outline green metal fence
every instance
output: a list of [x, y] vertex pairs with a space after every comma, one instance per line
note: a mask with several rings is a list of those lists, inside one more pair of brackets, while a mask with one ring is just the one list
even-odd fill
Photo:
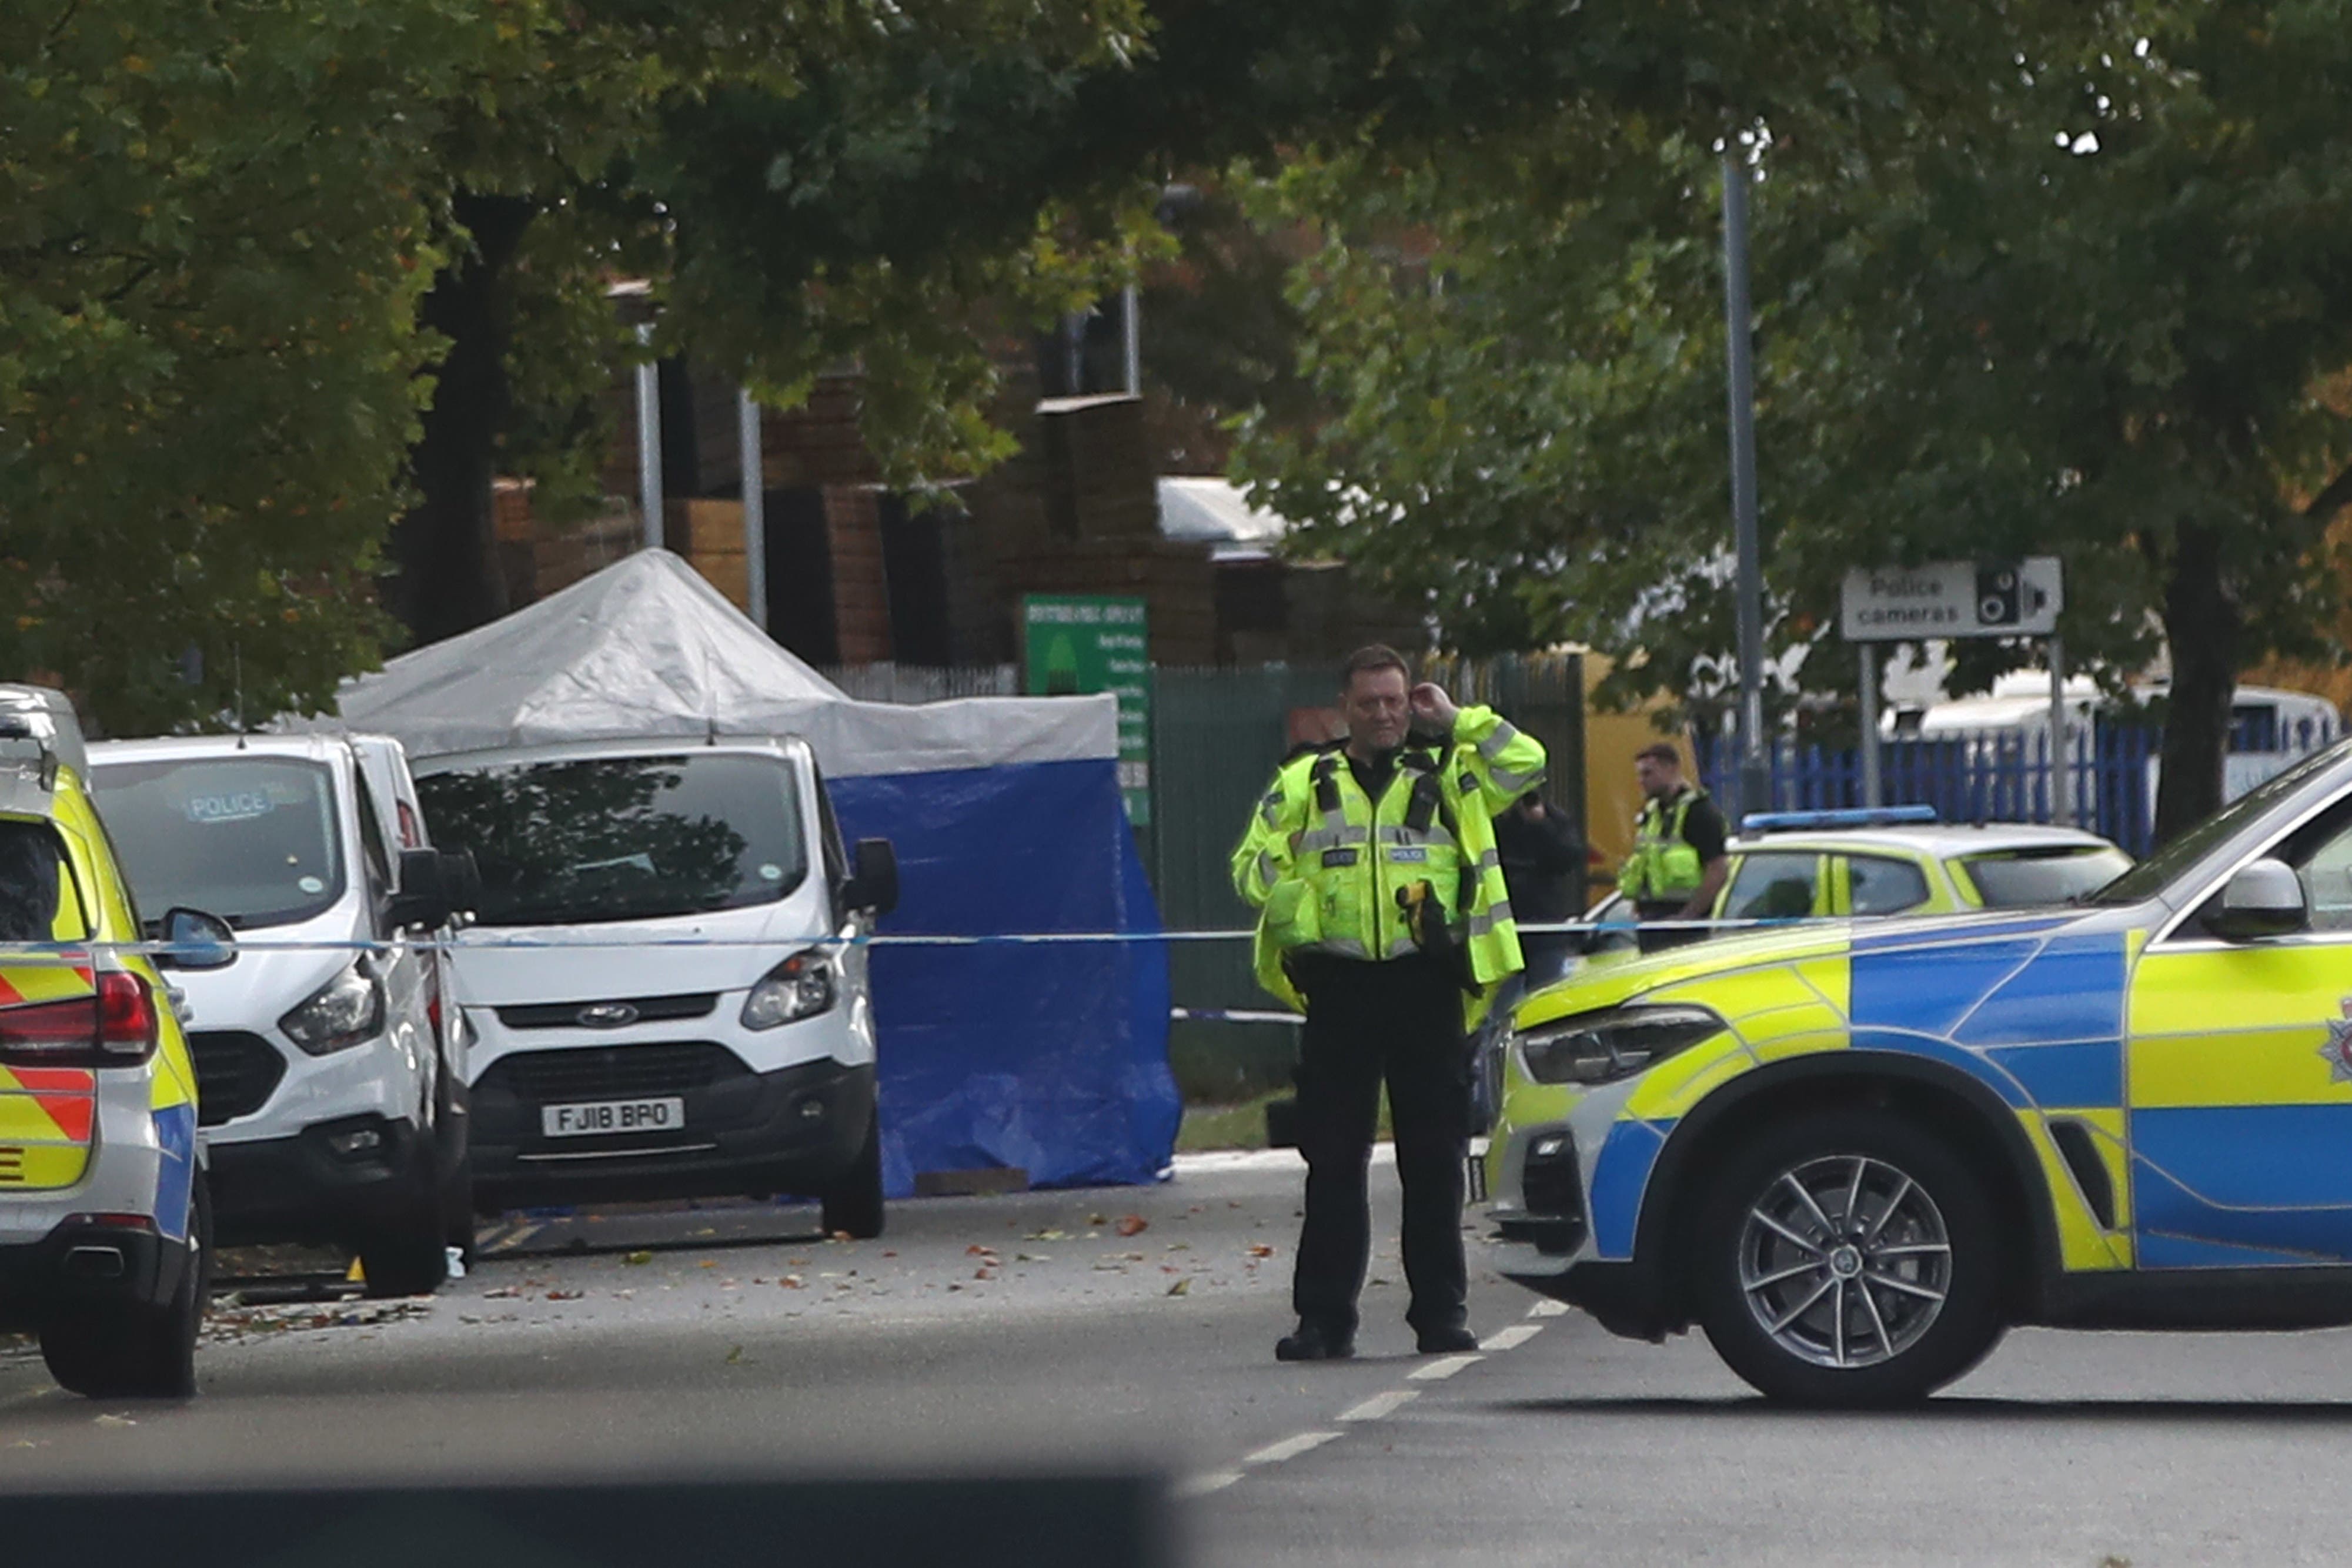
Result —
[[[1272, 775], [1290, 747], [1293, 715], [1335, 705], [1335, 673], [1323, 667], [1267, 666], [1255, 668], [1157, 668], [1154, 673], [1152, 742], [1153, 823], [1142, 844], [1164, 922], [1171, 931], [1245, 930], [1253, 916], [1230, 888], [1229, 856]], [[1549, 758], [1547, 799], [1581, 826], [1583, 805], [1583, 690], [1580, 665], [1574, 654], [1432, 662], [1423, 674], [1445, 685], [1459, 702], [1492, 705], [1545, 744]], [[1275, 1025], [1179, 1020], [1171, 1028], [1171, 1061], [1189, 1101], [1233, 1101], [1285, 1083], [1297, 1047], [1293, 1030]], [[1245, 942], [1171, 944], [1172, 997], [1179, 1008], [1257, 1009], [1275, 1006], [1255, 985]]]

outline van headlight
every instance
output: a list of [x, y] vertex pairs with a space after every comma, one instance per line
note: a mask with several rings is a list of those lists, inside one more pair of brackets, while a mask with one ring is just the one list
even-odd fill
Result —
[[318, 991], [278, 1020], [280, 1029], [305, 1052], [319, 1057], [362, 1044], [382, 1032], [385, 1017], [385, 999], [383, 985], [362, 959], [345, 967]]
[[787, 957], [751, 988], [741, 1009], [740, 1023], [746, 1030], [763, 1030], [821, 1014], [835, 1006], [838, 991], [834, 960], [819, 949], [808, 949]]
[[1659, 1061], [1723, 1031], [1727, 1026], [1717, 1014], [1694, 1005], [1628, 1006], [1580, 1015], [1537, 1026], [1518, 1034], [1514, 1043], [1526, 1075], [1537, 1083], [1601, 1085], [1635, 1075]]

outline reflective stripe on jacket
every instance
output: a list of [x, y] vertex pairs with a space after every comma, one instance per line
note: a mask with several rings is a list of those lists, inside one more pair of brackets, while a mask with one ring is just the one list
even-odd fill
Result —
[[[1406, 748], [1377, 802], [1369, 798], [1337, 749], [1296, 757], [1280, 769], [1232, 858], [1235, 889], [1259, 914], [1255, 943], [1255, 973], [1266, 990], [1293, 1006], [1304, 1005], [1283, 961], [1292, 953], [1310, 951], [1364, 961], [1383, 961], [1417, 953], [1437, 930], [1464, 960], [1472, 1019], [1484, 1011], [1483, 991], [1524, 967], [1495, 840], [1492, 817], [1541, 780], [1546, 758], [1541, 744], [1482, 706], [1462, 708], [1450, 743]], [[1417, 925], [1399, 901], [1399, 894], [1434, 904], [1435, 917]]]

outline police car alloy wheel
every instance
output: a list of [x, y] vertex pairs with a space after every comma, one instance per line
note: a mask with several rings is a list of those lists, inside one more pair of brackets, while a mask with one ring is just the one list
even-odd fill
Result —
[[1967, 1372], [1990, 1350], [2000, 1333], [1994, 1220], [1980, 1181], [1940, 1139], [1885, 1112], [1829, 1111], [1766, 1131], [1731, 1155], [1699, 1232], [1700, 1314], [1710, 1341], [1735, 1372], [1769, 1396], [1811, 1405], [1874, 1406], [1914, 1401]]

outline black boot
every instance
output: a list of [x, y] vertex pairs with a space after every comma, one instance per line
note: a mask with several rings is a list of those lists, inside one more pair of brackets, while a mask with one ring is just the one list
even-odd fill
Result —
[[1429, 1354], [1470, 1353], [1478, 1350], [1478, 1340], [1464, 1323], [1417, 1331], [1417, 1347], [1421, 1354]]
[[1337, 1331], [1325, 1324], [1302, 1319], [1296, 1331], [1277, 1342], [1276, 1352], [1278, 1362], [1304, 1362], [1349, 1359], [1356, 1354], [1352, 1333]]

